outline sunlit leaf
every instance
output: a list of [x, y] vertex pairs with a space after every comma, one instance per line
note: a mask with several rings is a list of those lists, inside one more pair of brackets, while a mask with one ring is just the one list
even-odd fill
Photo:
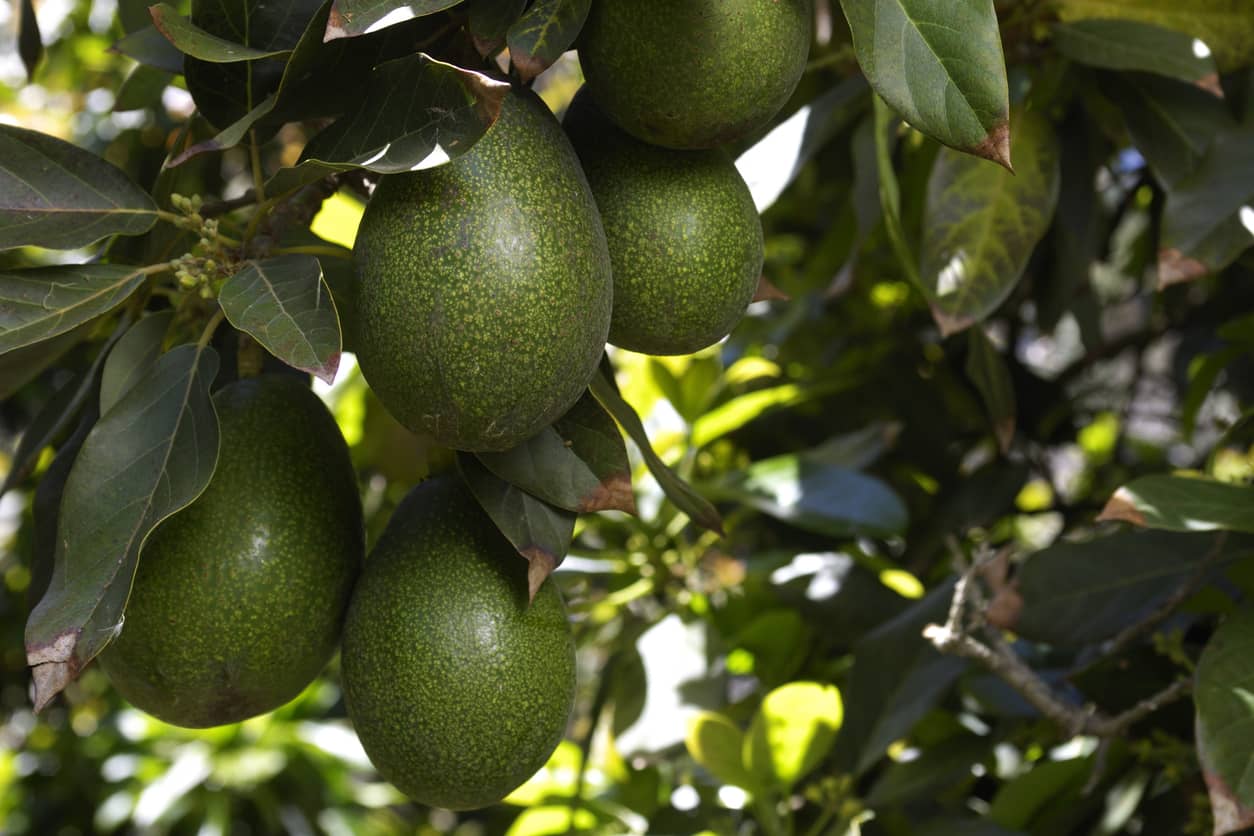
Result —
[[0, 354], [63, 334], [121, 304], [142, 284], [146, 276], [144, 269], [118, 265], [91, 264], [78, 266], [36, 268], [0, 273]]
[[751, 724], [744, 746], [744, 761], [751, 774], [762, 783], [775, 786], [787, 791], [814, 768], [830, 751], [843, 720], [843, 708], [840, 693], [835, 686], [813, 682], [793, 682], [775, 689], [765, 696]]
[[1250, 754], [1254, 747], [1254, 611], [1247, 607], [1233, 614], [1211, 637], [1197, 665], [1195, 698], [1196, 710], [1197, 748], [1215, 814], [1215, 835], [1237, 832], [1254, 825], [1254, 772], [1250, 768]]
[[226, 281], [219, 294], [219, 302], [227, 318], [237, 329], [247, 332], [272, 354], [292, 367], [312, 373], [329, 383], [333, 382], [339, 364], [342, 342], [338, 316], [318, 259], [309, 255], [284, 255], [248, 263], [237, 273]]
[[759, 417], [774, 411], [792, 407], [851, 388], [859, 382], [854, 379], [829, 378], [813, 383], [791, 383], [755, 390], [728, 400], [706, 411], [693, 422], [691, 437], [691, 444], [695, 447], [702, 447], [746, 425]]
[[1038, 112], [1025, 112], [1015, 117], [1012, 150], [1016, 167], [1014, 174], [949, 150], [941, 150], [928, 182], [920, 262], [920, 279], [943, 335], [960, 331], [992, 313], [1016, 286], [1033, 251], [1051, 224], [1059, 192], [1060, 180], [1056, 137], [1050, 123]]
[[1254, 61], [1254, 19], [1246, 0], [1192, 0], [1184, 4], [1177, 0], [1057, 0], [1059, 18], [1066, 22], [1097, 18], [1138, 21], [1186, 33], [1201, 40], [1214, 55], [1221, 72], [1227, 72]]
[[1183, 532], [1209, 531], [1220, 529], [1254, 533], [1254, 485], [1230, 484], [1203, 477], [1153, 475], [1138, 478], [1119, 488], [1107, 503], [1098, 520], [1121, 520], [1137, 526]]
[[511, 59], [524, 82], [530, 81], [552, 65], [573, 43], [583, 26], [591, 6], [591, 0], [538, 0], [508, 29], [507, 40]]
[[93, 427], [69, 474], [62, 501], [53, 576], [47, 593], [31, 613], [26, 628], [27, 663], [33, 668], [36, 709], [44, 707], [110, 642], [120, 625], [143, 543], [156, 525], [194, 500], [208, 484], [217, 460], [218, 427], [208, 390], [219, 365], [213, 350], [185, 344], [164, 355], [153, 367], [150, 374]]
[[848, 21], [859, 66], [876, 92], [913, 127], [952, 147], [1010, 166], [1011, 160], [1008, 86], [998, 23], [992, 0], [968, 0], [941, 4], [926, 0], [842, 0], [841, 5]]
[[156, 222], [156, 209], [149, 196], [116, 167], [93, 154], [52, 136], [6, 124], [0, 124], [0, 250], [27, 245], [64, 249], [83, 247], [111, 234], [136, 235], [146, 232]]
[[1081, 63], [1108, 69], [1150, 72], [1165, 75], [1192, 82], [1216, 73], [1215, 61], [1208, 54], [1198, 55], [1194, 48], [1195, 38], [1187, 34], [1147, 23], [1129, 20], [1091, 19], [1057, 26], [1054, 30], [1055, 44], [1062, 55]]
[[743, 764], [744, 735], [740, 729], [724, 715], [708, 711], [703, 711], [690, 718], [685, 743], [688, 751], [695, 761], [721, 782], [753, 791], [758, 784]]
[[464, 0], [374, 0], [335, 0], [326, 28], [325, 40], [359, 36], [418, 17], [432, 14], [457, 5]]
[[202, 29], [183, 16], [173, 7], [165, 3], [159, 3], [149, 7], [155, 27], [182, 53], [210, 63], [231, 63], [286, 55], [291, 51], [286, 49], [272, 50], [258, 49], [222, 38]]

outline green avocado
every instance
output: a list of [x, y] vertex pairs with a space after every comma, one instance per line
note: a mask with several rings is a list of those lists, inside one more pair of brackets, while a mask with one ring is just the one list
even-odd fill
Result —
[[600, 218], [579, 161], [556, 120], [536, 95], [521, 90], [506, 95], [499, 119], [467, 153], [438, 168], [383, 177], [364, 211], [354, 250], [359, 279], [356, 285], [357, 355], [365, 378], [388, 410], [409, 429], [428, 432], [446, 446], [469, 451], [503, 450], [516, 445], [560, 417], [582, 394], [603, 352], [609, 326], [612, 288], [610, 262]]
[[342, 675], [346, 708], [365, 751], [383, 776], [419, 803], [455, 810], [479, 808], [500, 801], [544, 764], [562, 738], [573, 703], [575, 684], [575, 647], [560, 592], [551, 580], [544, 583], [528, 606], [527, 565], [457, 479], [444, 477], [420, 484], [400, 504], [371, 553], [349, 608], [343, 636]]
[[156, 527], [144, 546], [120, 634], [97, 658], [120, 694], [137, 707], [169, 723], [192, 728], [233, 723], [275, 709], [293, 698], [319, 674], [334, 652], [364, 551], [362, 512], [355, 475], [341, 432], [325, 406], [298, 378], [275, 375], [237, 381], [214, 394], [220, 428], [219, 458], [213, 477], [200, 498]]
[[763, 232], [751, 194], [732, 162], [722, 150], [674, 150], [646, 144], [617, 129], [592, 103], [585, 87], [575, 98], [563, 122], [586, 172], [606, 230], [614, 277], [614, 303], [608, 342], [620, 347], [654, 355], [686, 354], [705, 348], [726, 336], [742, 316], [759, 283], [763, 259]]
[[618, 125], [645, 142], [675, 148], [708, 148], [735, 141], [767, 123], [786, 103], [803, 74], [810, 46], [813, 13], [811, 0], [594, 0], [577, 46], [582, 69], [597, 103]]

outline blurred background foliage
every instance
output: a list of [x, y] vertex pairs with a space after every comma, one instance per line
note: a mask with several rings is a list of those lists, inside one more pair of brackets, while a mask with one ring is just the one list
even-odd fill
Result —
[[[1210, 813], [1192, 745], [1192, 708], [1176, 703], [1109, 748], [1059, 731], [992, 675], [932, 649], [918, 634], [946, 614], [954, 552], [1008, 544], [1017, 557], [1114, 530], [1093, 520], [1114, 490], [1139, 474], [1189, 468], [1231, 481], [1249, 480], [1252, 466], [1250, 354], [1229, 350], [1254, 340], [1249, 254], [1222, 273], [1158, 290], [1155, 260], [1162, 191], [1121, 126], [1054, 112], [1064, 142], [1083, 147], [1063, 158], [1088, 200], [1080, 224], [1093, 254], [1090, 270], [1064, 287], [1053, 279], [1070, 231], [1066, 205], [1019, 287], [987, 325], [987, 338], [1004, 357], [1017, 403], [1017, 441], [1002, 454], [967, 363], [980, 338], [940, 338], [924, 301], [901, 272], [880, 219], [869, 105], [838, 12], [829, 21], [789, 110], [822, 100], [824, 140], [764, 216], [768, 279], [790, 298], [758, 301], [727, 342], [692, 357], [654, 358], [613, 351], [619, 382], [663, 458], [725, 511], [726, 537], [695, 531], [635, 461], [640, 518], [613, 513], [581, 518], [573, 550], [558, 573], [578, 635], [581, 694], [567, 737], [544, 770], [498, 807], [463, 815], [413, 806], [374, 773], [346, 722], [334, 665], [297, 700], [273, 714], [208, 732], [175, 729], [127, 707], [92, 668], [40, 717], [31, 713], [22, 635], [28, 609], [31, 492], [11, 491], [0, 502], [0, 833], [149, 833], [509, 834], [594, 833], [942, 834], [1207, 833]], [[97, 152], [147, 185], [192, 105], [179, 77], [162, 77], [158, 106], [118, 108], [137, 65], [109, 49], [141, 5], [125, 0], [45, 0], [37, 6], [46, 55], [29, 83], [12, 39], [0, 37], [0, 119], [60, 136]], [[1113, 661], [1094, 656], [1089, 639], [1017, 644], [1026, 659], [1056, 684], [1115, 708], [1130, 704], [1194, 662], [1210, 616], [1251, 591], [1251, 571], [1234, 569], [1197, 595], [1153, 642]], [[353, 450], [372, 538], [412, 484], [451, 465], [450, 453], [407, 433], [380, 406], [349, 361], [332, 387], [320, 387]], [[927, 175], [940, 146], [904, 128], [896, 151], [905, 231], [918, 240]], [[248, 186], [242, 150], [191, 163], [178, 190], [235, 196]], [[5, 401], [0, 416], [3, 449], [60, 382], [53, 376]], [[312, 231], [349, 246], [362, 204], [347, 192], [326, 201]], [[578, 65], [565, 59], [539, 80], [547, 101], [559, 111], [578, 88]], [[1086, 83], [1083, 72], [1014, 65], [1011, 89]], [[267, 149], [277, 162], [292, 162], [306, 137], [289, 125]], [[1036, 618], [1057, 625], [1063, 604], [1046, 595]], [[18, 4], [0, 0], [0, 31], [14, 31]], [[1010, 29], [1008, 56], [1043, 36]], [[1101, 113], [1097, 88], [1077, 92]], [[1089, 593], [1096, 583], [1074, 578], [1074, 592]], [[1050, 596], [1068, 584], [1050, 577]]]

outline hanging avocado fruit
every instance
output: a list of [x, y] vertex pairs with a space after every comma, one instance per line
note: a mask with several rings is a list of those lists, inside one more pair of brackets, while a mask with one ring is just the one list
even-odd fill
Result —
[[767, 123], [785, 104], [798, 83], [807, 63], [813, 15], [811, 0], [594, 0], [578, 44], [579, 60], [596, 103], [622, 128], [645, 142], [675, 148], [709, 148], [741, 139]]
[[368, 560], [345, 621], [342, 667], [346, 706], [363, 747], [378, 770], [401, 791], [423, 804], [457, 810], [483, 807], [501, 800], [543, 765], [562, 738], [574, 702], [575, 648], [563, 600], [553, 580], [545, 581], [528, 605], [527, 565], [459, 481], [448, 477], [422, 483], [400, 504]]
[[563, 122], [584, 167], [606, 229], [614, 277], [614, 303], [609, 342], [622, 348], [655, 355], [689, 354], [721, 340], [739, 321], [758, 286], [763, 260], [763, 233], [751, 193], [730, 159], [720, 150], [681, 151], [649, 145], [621, 132], [598, 111], [585, 88], [576, 96]]
[[361, 566], [364, 548], [362, 514], [355, 475], [341, 432], [322, 402], [298, 379], [285, 376], [264, 376], [232, 383], [213, 396], [220, 426], [220, 451], [214, 475], [202, 496], [155, 528], [144, 547], [121, 632], [97, 659], [119, 692], [135, 706], [173, 725], [205, 727], [237, 722], [274, 709], [293, 699], [319, 674], [336, 649], [351, 591]]
[[597, 208], [576, 156], [555, 118], [537, 96], [527, 90], [507, 94], [498, 121], [469, 152], [440, 168], [383, 177], [362, 217], [354, 251], [357, 269], [356, 311], [364, 325], [357, 336], [357, 354], [366, 380], [392, 414], [412, 430], [428, 432], [444, 445], [467, 451], [503, 450], [522, 442], [563, 414], [581, 396], [602, 355], [609, 327], [612, 289], [609, 256]]

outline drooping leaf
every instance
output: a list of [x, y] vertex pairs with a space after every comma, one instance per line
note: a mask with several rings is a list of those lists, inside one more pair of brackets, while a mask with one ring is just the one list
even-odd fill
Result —
[[1061, 54], [1077, 62], [1106, 69], [1155, 73], [1193, 82], [1217, 72], [1213, 58], [1208, 55], [1198, 55], [1194, 48], [1195, 38], [1185, 33], [1138, 21], [1111, 19], [1087, 19], [1068, 24], [1060, 24], [1054, 28], [1055, 44]]
[[120, 305], [147, 278], [143, 268], [104, 264], [44, 267], [0, 273], [0, 354], [58, 336]]
[[614, 419], [596, 400], [590, 393], [585, 393], [565, 414], [554, 422], [553, 427], [570, 449], [574, 451], [597, 478], [600, 485], [600, 500], [592, 503], [596, 510], [619, 510], [632, 514], [636, 513], [631, 481], [631, 469], [622, 433]]
[[356, 107], [315, 136], [306, 147], [299, 166], [280, 170], [266, 186], [269, 193], [282, 193], [336, 172], [358, 167], [381, 173], [392, 173], [432, 167], [464, 153], [495, 123], [509, 85], [484, 75], [417, 54], [378, 65]]
[[219, 302], [227, 318], [237, 329], [247, 332], [272, 354], [292, 367], [312, 373], [329, 383], [333, 382], [339, 364], [342, 342], [339, 320], [330, 291], [323, 277], [321, 265], [315, 256], [294, 254], [279, 256], [251, 262], [225, 282], [219, 294]]
[[913, 127], [949, 146], [1010, 167], [1011, 159], [1008, 85], [998, 23], [992, 0], [968, 0], [952, 3], [936, 3], [931, 0], [842, 0], [841, 5], [848, 22], [858, 63], [874, 90]]
[[524, 82], [529, 82], [553, 64], [574, 42], [582, 28], [591, 7], [591, 0], [538, 0], [508, 29], [507, 40], [511, 59]]
[[758, 784], [743, 764], [744, 736], [740, 728], [724, 715], [709, 711], [701, 711], [690, 719], [685, 740], [686, 747], [693, 759], [720, 781], [752, 792]]
[[457, 5], [464, 0], [384, 0], [335, 0], [326, 28], [324, 40], [329, 41], [342, 38], [359, 36], [418, 17], [433, 14]]
[[[1061, 542], [1033, 554], [1024, 561], [1015, 579], [1023, 604], [1016, 621], [1006, 625], [1026, 639], [1065, 648], [1077, 648], [1107, 640], [1158, 608], [1170, 595], [1196, 573], [1197, 567], [1217, 547], [1216, 535], [1126, 531], [1084, 542]], [[1222, 545], [1221, 559], [1224, 563], [1254, 552], [1254, 543], [1234, 539]]]
[[1245, 0], [1193, 0], [1183, 3], [1173, 0], [1058, 0], [1057, 7], [1059, 16], [1065, 22], [1098, 18], [1139, 21], [1186, 33], [1202, 40], [1213, 54], [1221, 72], [1227, 72], [1254, 61], [1254, 19]]
[[33, 79], [36, 68], [43, 54], [43, 41], [38, 27], [38, 23], [32, 0], [20, 0], [17, 30], [17, 40], [18, 52], [26, 71], [28, 80]]
[[53, 574], [48, 591], [30, 615], [26, 629], [27, 662], [33, 668], [36, 710], [46, 705], [109, 643], [119, 628], [143, 544], [158, 523], [192, 502], [206, 488], [216, 464], [218, 445], [217, 420], [208, 391], [219, 362], [213, 350], [185, 344], [166, 354], [154, 365], [149, 376], [129, 392], [89, 433], [68, 477], [62, 501]]
[[777, 787], [786, 792], [818, 765], [831, 749], [844, 718], [840, 692], [832, 685], [813, 682], [792, 682], [773, 690], [765, 696], [752, 722], [744, 744], [744, 763], [759, 784]]
[[722, 520], [716, 509], [691, 486], [669, 469], [652, 448], [643, 425], [635, 411], [621, 396], [602, 370], [598, 372], [589, 384], [589, 388], [594, 397], [619, 424], [636, 445], [650, 471], [668, 498], [697, 525], [722, 534]]
[[106, 360], [102, 371], [99, 400], [101, 416], [108, 414], [124, 395], [146, 377], [160, 355], [163, 341], [174, 315], [172, 311], [162, 311], [148, 315], [125, 331]]
[[942, 698], [966, 667], [964, 659], [940, 654], [921, 634], [926, 624], [943, 622], [952, 596], [953, 584], [947, 583], [929, 592], [927, 596], [883, 624], [856, 644], [853, 653], [854, 663], [843, 688], [844, 720], [837, 737], [833, 758], [836, 769], [861, 774], [882, 757], [888, 746], [902, 737]]
[[905, 505], [888, 486], [876, 478], [851, 469], [816, 462], [801, 454], [786, 454], [758, 461], [741, 471], [731, 473], [706, 488], [713, 496], [742, 503], [805, 530], [836, 537], [859, 535], [888, 536], [904, 531], [907, 520]]
[[1229, 617], [1210, 639], [1197, 665], [1195, 689], [1197, 748], [1215, 816], [1215, 835], [1233, 833], [1254, 826], [1254, 772], [1250, 768], [1250, 753], [1254, 748], [1254, 612], [1246, 606]]
[[577, 514], [551, 505], [494, 475], [471, 454], [459, 453], [457, 459], [458, 468], [474, 496], [501, 532], [528, 562], [529, 593], [532, 599], [543, 583], [564, 559], [571, 543]]
[[1014, 438], [1015, 430], [1016, 402], [1013, 382], [1003, 357], [982, 329], [974, 328], [969, 330], [968, 351], [964, 371], [980, 393], [1002, 451], [1008, 451]]
[[287, 55], [291, 51], [286, 49], [272, 50], [259, 49], [225, 39], [202, 29], [183, 16], [173, 7], [165, 3], [157, 3], [149, 8], [154, 25], [162, 35], [183, 54], [212, 63], [232, 63]]
[[1107, 503], [1098, 520], [1123, 520], [1139, 527], [1185, 532], [1228, 530], [1254, 533], [1254, 485], [1237, 485], [1202, 477], [1163, 475], [1152, 475], [1138, 478], [1119, 488]]
[[1058, 198], [1060, 178], [1056, 139], [1051, 124], [1037, 112], [1020, 113], [1014, 121], [1013, 151], [1017, 173], [979, 164], [977, 159], [942, 149], [929, 178], [924, 219], [924, 231], [920, 261], [920, 280], [943, 335], [960, 331], [992, 313], [1016, 286], [1034, 249], [1049, 227]]
[[150, 24], [126, 35], [110, 47], [111, 51], [125, 55], [137, 61], [142, 65], [165, 71], [172, 74], [181, 74], [183, 70], [183, 54], [154, 26]]
[[862, 78], [854, 77], [845, 80], [800, 108], [737, 158], [736, 167], [750, 189], [757, 210], [762, 213], [774, 203], [814, 155], [865, 111], [869, 101], [866, 82]]
[[504, 44], [509, 28], [523, 13], [527, 0], [466, 0], [464, 7], [467, 17], [468, 29], [480, 54], [486, 56], [491, 54]]
[[156, 222], [156, 208], [146, 193], [129, 180], [121, 170], [93, 154], [60, 139], [12, 125], [0, 124], [0, 250], [29, 245], [58, 249], [80, 248], [112, 234], [137, 235], [146, 232]]

